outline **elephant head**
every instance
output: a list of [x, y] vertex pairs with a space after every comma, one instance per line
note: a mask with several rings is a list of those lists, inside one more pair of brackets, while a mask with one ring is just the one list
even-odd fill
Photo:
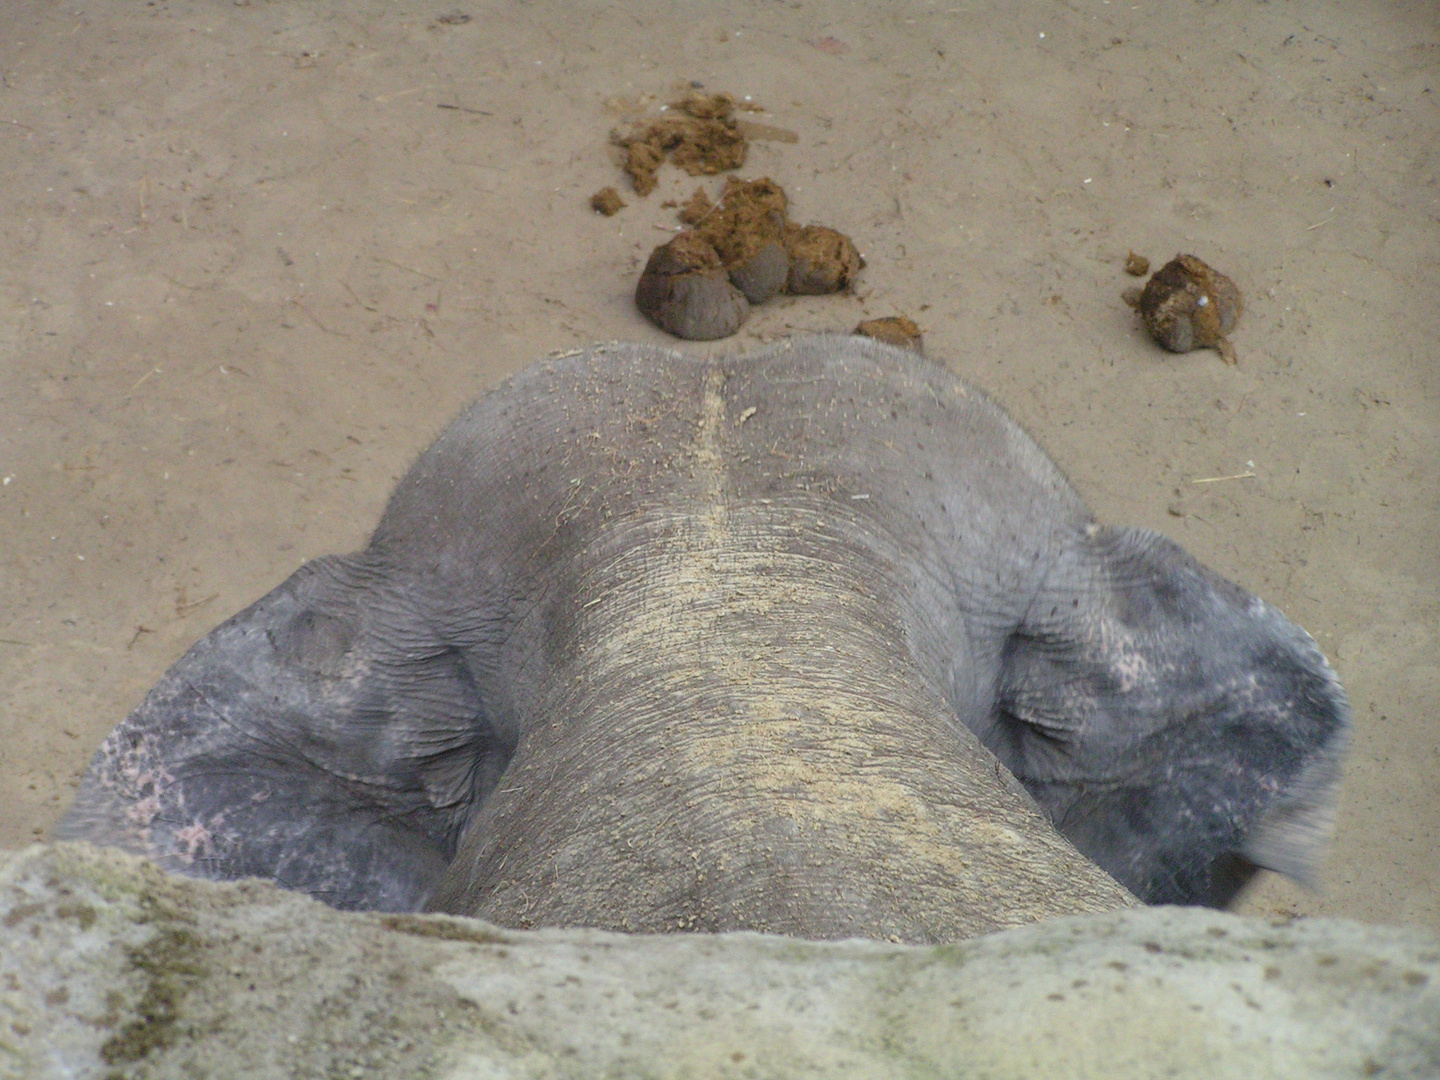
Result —
[[602, 346], [538, 364], [476, 403], [445, 430], [400, 484], [365, 551], [315, 562], [195, 645], [100, 749], [57, 836], [123, 844], [180, 871], [215, 877], [265, 876], [343, 907], [434, 908], [521, 926], [587, 925], [637, 931], [760, 929], [813, 937], [959, 938], [1049, 916], [1149, 902], [1225, 903], [1258, 866], [1309, 876], [1327, 837], [1349, 717], [1343, 691], [1312, 641], [1271, 607], [1208, 571], [1157, 534], [1099, 527], [1051, 460], [996, 404], [934, 364], [876, 342], [837, 337], [787, 341], [755, 355], [702, 359], [642, 346]]

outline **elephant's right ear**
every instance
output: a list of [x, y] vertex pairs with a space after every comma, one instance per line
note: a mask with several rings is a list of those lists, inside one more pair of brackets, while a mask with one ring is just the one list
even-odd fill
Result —
[[1076, 846], [1142, 898], [1153, 903], [1226, 904], [1260, 866], [1312, 883], [1332, 828], [1341, 764], [1349, 733], [1349, 706], [1338, 680], [1312, 639], [1271, 606], [1208, 570], [1167, 539], [1150, 531], [1089, 525], [1059, 552], [1023, 623], [1007, 644], [997, 716], [982, 736]]

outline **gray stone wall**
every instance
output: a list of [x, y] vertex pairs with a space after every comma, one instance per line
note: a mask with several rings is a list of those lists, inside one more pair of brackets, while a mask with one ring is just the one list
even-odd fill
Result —
[[38, 846], [0, 854], [0, 1075], [7, 1077], [285, 1077], [586, 1078], [958, 1077], [1028, 1078], [1440, 1076], [1440, 939], [1421, 932], [1318, 919], [1279, 923], [1196, 909], [1148, 909], [1063, 919], [946, 946], [912, 947], [867, 941], [817, 943], [758, 935], [632, 937], [581, 930], [518, 932], [457, 918], [342, 914], [259, 882], [217, 885], [166, 876], [140, 859], [79, 845]]

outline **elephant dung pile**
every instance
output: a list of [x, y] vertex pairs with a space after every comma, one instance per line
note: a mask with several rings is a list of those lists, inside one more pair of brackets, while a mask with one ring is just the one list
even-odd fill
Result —
[[[1193, 255], [1179, 254], [1151, 277], [1143, 289], [1126, 290], [1125, 301], [1138, 311], [1143, 325], [1155, 341], [1171, 352], [1182, 353], [1201, 348], [1215, 348], [1227, 364], [1237, 364], [1235, 350], [1227, 335], [1233, 330], [1243, 309], [1243, 297], [1233, 281]], [[1126, 271], [1141, 277], [1148, 269], [1148, 261], [1131, 252], [1126, 264]]]
[[[849, 289], [865, 262], [849, 237], [825, 225], [798, 225], [788, 219], [788, 200], [781, 186], [767, 177], [749, 181], [730, 178], [716, 203], [698, 188], [679, 216], [690, 229], [653, 250], [636, 290], [636, 306], [651, 322], [679, 338], [710, 341], [736, 333], [753, 307], [782, 292], [797, 295], [821, 295]], [[763, 125], [744, 124], [735, 119], [736, 101], [730, 94], [692, 92], [667, 106], [668, 117], [635, 122], [612, 133], [612, 140], [620, 149], [636, 195], [645, 196], [656, 188], [658, 167], [667, 160], [696, 177], [741, 168], [747, 156], [747, 131], [760, 133], [755, 137], [795, 141], [794, 133]], [[608, 217], [626, 205], [612, 187], [594, 194], [590, 207]]]
[[865, 262], [849, 237], [824, 225], [798, 225], [788, 219], [788, 200], [782, 188], [768, 177], [750, 181], [730, 178], [714, 205], [700, 188], [680, 211], [681, 220], [692, 227], [653, 251], [637, 286], [636, 305], [654, 324], [679, 337], [694, 340], [709, 340], [732, 335], [748, 317], [751, 306], [761, 304], [778, 294], [817, 295], [849, 289]]
[[577, 1078], [616, 1076], [894, 1078], [948, 1076], [1142, 1078], [1419, 1076], [1440, 1073], [1440, 940], [1421, 932], [1318, 919], [1279, 924], [1198, 909], [1142, 909], [1063, 919], [949, 945], [918, 947], [857, 940], [817, 943], [758, 934], [629, 936], [585, 930], [509, 931], [475, 920], [438, 916], [345, 914], [258, 881], [218, 885], [166, 876], [147, 861], [82, 845], [37, 846], [0, 855], [0, 1075], [34, 1078], [383, 1076]]

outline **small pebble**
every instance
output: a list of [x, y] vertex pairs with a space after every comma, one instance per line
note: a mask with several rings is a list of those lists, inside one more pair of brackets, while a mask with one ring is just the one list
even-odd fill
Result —
[[605, 216], [612, 216], [627, 205], [620, 196], [616, 188], [612, 186], [607, 186], [591, 196], [589, 203], [592, 210]]
[[920, 327], [904, 314], [861, 321], [852, 332], [857, 335], [869, 337], [875, 340], [923, 354], [923, 337]]

